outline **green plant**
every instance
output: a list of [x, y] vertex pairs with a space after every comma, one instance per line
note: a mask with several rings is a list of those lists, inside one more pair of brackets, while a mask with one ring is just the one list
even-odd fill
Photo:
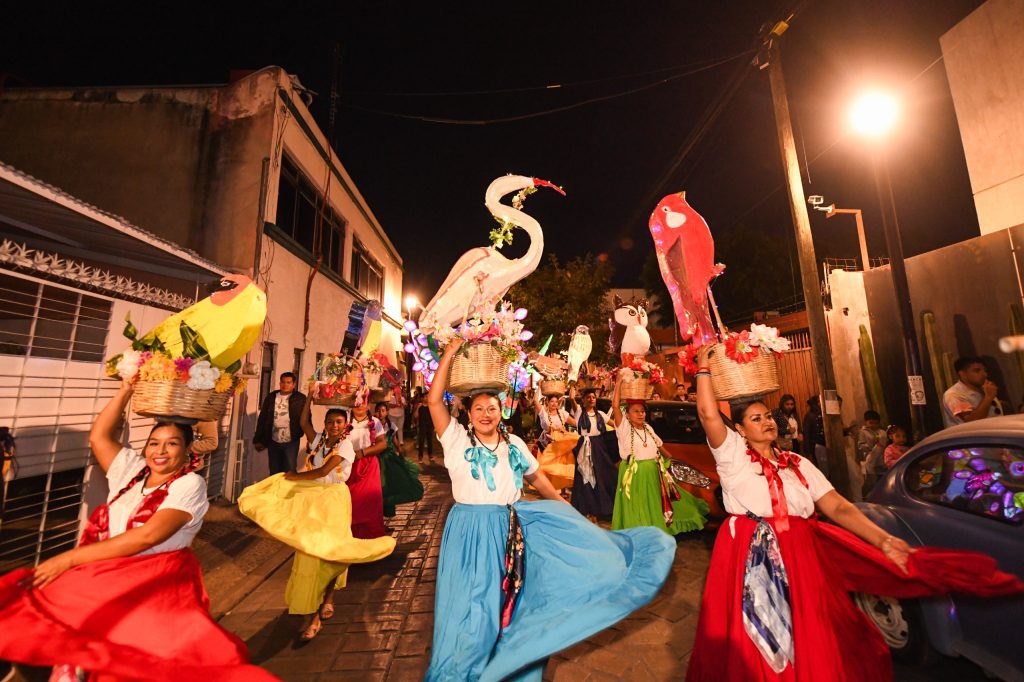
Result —
[[879, 413], [884, 424], [889, 422], [881, 380], [878, 371], [871, 338], [865, 325], [859, 325], [859, 333], [860, 363], [867, 396], [871, 407]]

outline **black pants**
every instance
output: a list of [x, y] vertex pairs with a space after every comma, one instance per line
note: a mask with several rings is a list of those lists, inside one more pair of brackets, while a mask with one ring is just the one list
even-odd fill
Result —
[[269, 472], [272, 475], [296, 470], [297, 458], [300, 441], [295, 440], [285, 443], [277, 443], [272, 441], [267, 447]]
[[425, 448], [428, 455], [433, 456], [434, 428], [432, 423], [420, 420], [417, 431], [417, 443], [418, 455], [422, 457]]

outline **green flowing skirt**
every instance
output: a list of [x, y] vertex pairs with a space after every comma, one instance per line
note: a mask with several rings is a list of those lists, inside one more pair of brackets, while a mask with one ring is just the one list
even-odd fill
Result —
[[390, 432], [387, 437], [388, 447], [379, 455], [381, 482], [383, 497], [383, 515], [389, 518], [396, 515], [396, 505], [414, 502], [422, 499], [424, 492], [423, 484], [419, 479], [419, 468], [417, 464], [408, 460], [398, 453], [393, 443], [393, 436]]
[[673, 518], [671, 525], [666, 525], [662, 509], [660, 481], [661, 472], [657, 460], [638, 460], [627, 495], [623, 485], [623, 480], [630, 465], [628, 460], [622, 462], [619, 468], [611, 529], [616, 530], [644, 526], [654, 526], [671, 535], [702, 529], [709, 510], [707, 504], [676, 485], [676, 489], [680, 492], [680, 499], [672, 502]]

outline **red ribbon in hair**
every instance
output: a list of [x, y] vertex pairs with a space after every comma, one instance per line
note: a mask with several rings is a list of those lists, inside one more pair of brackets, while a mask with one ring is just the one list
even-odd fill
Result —
[[760, 463], [764, 475], [768, 484], [776, 532], [784, 532], [789, 529], [788, 516], [788, 511], [783, 482], [778, 472], [782, 469], [791, 469], [804, 487], [810, 487], [799, 468], [800, 457], [792, 452], [775, 450], [777, 462], [772, 462], [749, 446], [746, 451], [752, 462]]

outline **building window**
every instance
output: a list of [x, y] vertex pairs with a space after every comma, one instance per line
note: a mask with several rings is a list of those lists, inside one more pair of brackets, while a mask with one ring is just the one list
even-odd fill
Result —
[[296, 386], [301, 382], [302, 373], [301, 373], [303, 354], [303, 349], [296, 348], [294, 349], [293, 370], [292, 370], [296, 377]]
[[[345, 233], [345, 220], [329, 206], [324, 204], [322, 194], [286, 155], [282, 160], [279, 187], [276, 226], [313, 257], [323, 259], [323, 267], [343, 276]], [[319, 236], [317, 230], [318, 215], [322, 220]]]
[[368, 299], [383, 300], [383, 269], [369, 254], [367, 250], [355, 239], [353, 243], [352, 258], [351, 282], [358, 292]]
[[88, 362], [103, 362], [105, 352], [105, 345], [111, 314], [111, 302], [102, 298], [6, 274], [0, 274], [0, 353]]
[[276, 344], [269, 342], [264, 342], [262, 352], [260, 382], [259, 400], [261, 404], [274, 388], [274, 372], [276, 348]]

